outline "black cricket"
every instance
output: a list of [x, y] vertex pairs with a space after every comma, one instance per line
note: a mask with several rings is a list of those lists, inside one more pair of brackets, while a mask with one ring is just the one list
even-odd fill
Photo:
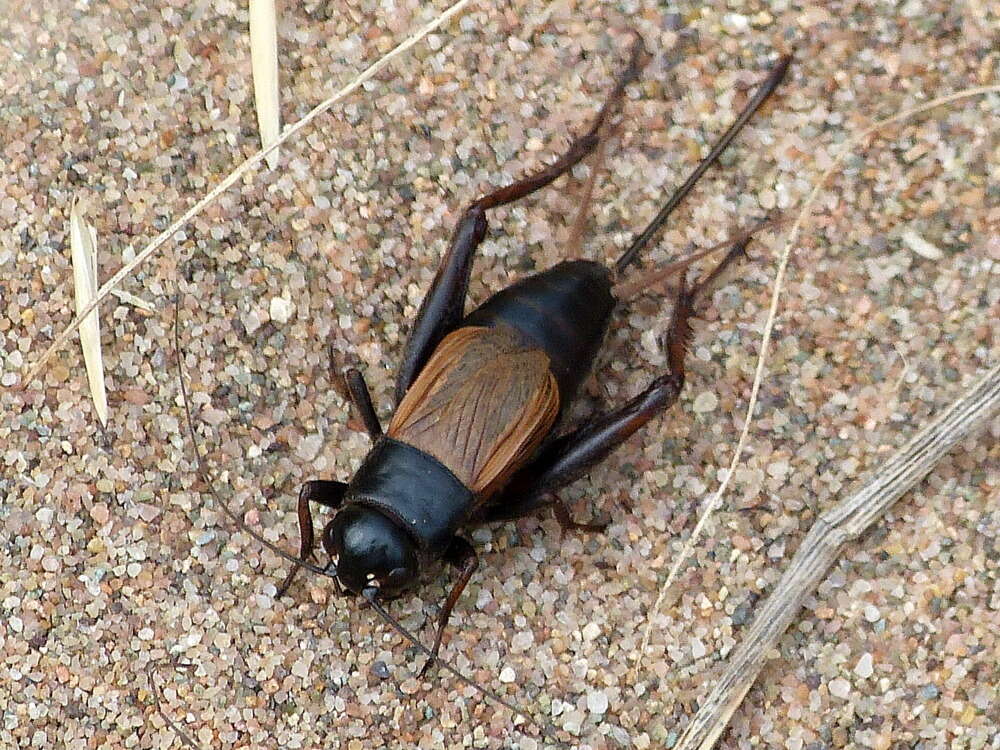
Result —
[[[662, 227], [673, 210], [781, 82], [792, 59], [782, 56], [734, 123], [611, 269], [591, 260], [567, 260], [503, 289], [466, 315], [464, 310], [475, 249], [487, 235], [487, 211], [519, 200], [552, 183], [598, 147], [627, 86], [639, 76], [644, 52], [637, 38], [628, 63], [588, 131], [548, 168], [474, 201], [462, 214], [449, 248], [422, 303], [407, 344], [395, 385], [396, 413], [387, 433], [383, 431], [361, 372], [351, 368], [345, 375], [348, 391], [374, 445], [351, 482], [316, 480], [302, 485], [297, 508], [301, 536], [300, 555], [296, 559], [262, 539], [227, 509], [229, 516], [273, 550], [296, 563], [278, 592], [284, 595], [300, 567], [332, 577], [338, 587], [363, 596], [375, 610], [430, 657], [424, 669], [436, 661], [485, 694], [516, 710], [512, 705], [460, 675], [437, 655], [451, 611], [479, 564], [476, 552], [460, 532], [475, 525], [525, 516], [550, 505], [563, 528], [599, 531], [607, 524], [574, 522], [556, 492], [601, 460], [646, 423], [676, 402], [683, 386], [691, 315], [722, 270], [744, 254], [751, 231], [734, 240], [723, 261], [699, 283], [688, 287], [683, 270], [665, 346], [669, 368], [636, 397], [565, 431], [562, 420], [598, 355], [616, 305], [615, 284]], [[433, 648], [426, 649], [385, 610], [381, 603], [416, 585], [423, 570], [440, 559], [458, 568], [458, 578], [441, 608]], [[320, 537], [330, 562], [323, 567], [312, 563], [314, 536], [311, 502], [336, 511]], [[488, 462], [487, 488], [468, 478]], [[413, 424], [397, 425], [403, 404]], [[499, 412], [507, 421], [498, 429], [491, 422]], [[408, 442], [399, 435], [431, 436]], [[412, 442], [433, 446], [436, 456]]]

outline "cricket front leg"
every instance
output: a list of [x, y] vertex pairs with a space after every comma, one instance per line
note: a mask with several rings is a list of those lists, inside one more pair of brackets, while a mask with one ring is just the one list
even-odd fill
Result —
[[[443, 605], [439, 615], [437, 631], [432, 651], [434, 658], [438, 655], [444, 632], [455, 604], [474, 573], [478, 567], [479, 561], [475, 550], [468, 541], [463, 538], [455, 536], [445, 554], [445, 561], [459, 569], [460, 575]], [[430, 658], [425, 664], [420, 673], [421, 678], [425, 675], [430, 667], [435, 661]]]
[[353, 406], [360, 416], [368, 434], [373, 441], [377, 440], [382, 434], [382, 428], [373, 404], [367, 384], [362, 373], [355, 368], [349, 368], [344, 375]]
[[[315, 541], [313, 524], [309, 506], [309, 502], [315, 502], [332, 509], [338, 509], [342, 503], [347, 486], [346, 483], [334, 480], [314, 480], [303, 483], [299, 495], [297, 511], [300, 528], [300, 560], [305, 560], [312, 556]], [[277, 591], [276, 599], [282, 597], [287, 591], [302, 565], [295, 564]]]

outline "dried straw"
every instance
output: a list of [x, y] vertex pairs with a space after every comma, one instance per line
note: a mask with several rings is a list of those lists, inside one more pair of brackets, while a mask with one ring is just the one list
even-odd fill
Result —
[[[255, 103], [262, 148], [267, 149], [280, 137], [280, 115], [276, 12], [274, 0], [249, 0], [249, 31], [252, 73], [254, 87]], [[278, 168], [279, 152], [276, 147], [266, 155], [268, 166], [272, 169]]]
[[96, 232], [85, 218], [79, 199], [74, 198], [70, 213], [70, 243], [74, 282], [75, 307], [80, 321], [80, 338], [88, 380], [89, 387], [97, 415], [102, 425], [106, 427], [108, 419], [108, 407], [104, 376], [103, 356], [101, 347], [99, 318], [95, 300], [97, 295]]
[[93, 311], [107, 295], [193, 218], [279, 146], [303, 129], [318, 116], [355, 91], [382, 70], [393, 60], [406, 52], [427, 36], [464, 10], [471, 0], [459, 0], [362, 72], [348, 84], [312, 109], [308, 114], [284, 131], [273, 143], [257, 152], [235, 169], [204, 197], [184, 213], [140, 251], [134, 259], [119, 270], [100, 288], [95, 299], [82, 310], [55, 338], [48, 348], [28, 370], [21, 384], [24, 389], [35, 379], [47, 361], [68, 339], [79, 326], [83, 317]]

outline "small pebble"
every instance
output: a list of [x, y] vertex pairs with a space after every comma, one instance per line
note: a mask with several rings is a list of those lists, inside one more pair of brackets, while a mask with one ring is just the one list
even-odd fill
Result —
[[531, 49], [529, 45], [518, 37], [512, 36], [508, 38], [508, 46], [511, 51], [517, 53], [523, 53], [527, 52]]
[[562, 728], [571, 734], [576, 735], [580, 733], [585, 716], [581, 711], [574, 710], [565, 714], [562, 723]]
[[110, 512], [108, 506], [104, 503], [97, 503], [90, 509], [90, 514], [94, 521], [101, 525], [106, 524], [110, 517]]
[[863, 679], [866, 679], [872, 675], [873, 671], [873, 658], [870, 653], [866, 653], [861, 656], [854, 669], [855, 674], [856, 674]]
[[503, 683], [508, 684], [514, 682], [516, 678], [516, 674], [514, 670], [510, 667], [504, 667], [501, 671], [499, 675], [499, 680]]
[[940, 555], [941, 547], [940, 539], [933, 539], [924, 548], [920, 550], [920, 557], [925, 561], [929, 561]]
[[292, 664], [291, 673], [295, 676], [304, 679], [308, 676], [310, 664], [310, 660], [303, 657], [301, 657]]
[[663, 15], [662, 26], [666, 29], [672, 31], [677, 31], [681, 29], [685, 23], [682, 15], [678, 13], [666, 13]]
[[828, 685], [828, 687], [830, 694], [838, 698], [847, 699], [850, 693], [850, 683], [846, 680], [842, 678], [834, 678]]
[[922, 257], [931, 260], [939, 260], [944, 257], [944, 253], [936, 246], [926, 240], [914, 231], [909, 230], [902, 232], [901, 237], [903, 241], [913, 252]]
[[313, 434], [305, 437], [300, 441], [296, 449], [296, 455], [302, 460], [307, 462], [314, 461], [323, 445], [324, 439], [322, 435], [318, 434]]
[[859, 579], [850, 586], [849, 593], [852, 598], [859, 598], [873, 589], [871, 585], [866, 579]]
[[718, 404], [718, 399], [715, 393], [711, 391], [704, 391], [695, 398], [692, 407], [693, 411], [697, 413], [707, 413], [715, 410]]
[[769, 464], [767, 468], [767, 473], [771, 476], [777, 479], [784, 479], [787, 475], [790, 469], [790, 465], [788, 461], [784, 460], [779, 460]]
[[523, 631], [512, 636], [510, 642], [511, 650], [516, 653], [527, 651], [532, 645], [534, 641], [534, 636], [532, 632], [528, 631]]
[[280, 324], [285, 324], [290, 320], [294, 312], [295, 308], [294, 304], [289, 300], [282, 297], [273, 297], [270, 302], [269, 309], [269, 314], [273, 322]]
[[186, 74], [193, 64], [195, 59], [190, 55], [185, 40], [182, 38], [176, 41], [174, 45], [174, 58], [180, 72]]
[[750, 22], [748, 17], [743, 15], [731, 13], [724, 16], [722, 22], [723, 28], [731, 34], [740, 34], [746, 32], [750, 26]]
[[778, 560], [783, 558], [785, 554], [786, 544], [785, 539], [782, 537], [769, 546], [767, 552], [769, 558], [773, 560]]
[[587, 697], [587, 705], [589, 712], [597, 714], [604, 714], [607, 710], [609, 706], [609, 701], [607, 695], [602, 691], [591, 691]]

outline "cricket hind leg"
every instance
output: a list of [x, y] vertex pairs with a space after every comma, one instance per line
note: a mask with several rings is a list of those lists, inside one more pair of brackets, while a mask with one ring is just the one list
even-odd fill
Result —
[[681, 186], [672, 195], [645, 229], [635, 237], [629, 247], [619, 258], [615, 264], [615, 270], [619, 277], [629, 265], [635, 262], [644, 248], [653, 240], [674, 210], [684, 199], [704, 174], [718, 159], [751, 118], [777, 88], [784, 78], [792, 61], [791, 55], [783, 55], [778, 61], [731, 126], [715, 143], [707, 156], [700, 162]]
[[573, 141], [566, 152], [551, 165], [512, 184], [489, 193], [473, 202], [463, 213], [454, 232], [451, 244], [420, 307], [397, 374], [395, 397], [397, 405], [421, 371], [437, 344], [462, 321], [474, 253], [487, 232], [486, 211], [521, 199], [548, 185], [568, 171], [595, 149], [601, 139], [601, 131], [613, 111], [619, 107], [627, 85], [637, 78], [642, 65], [643, 52], [642, 41], [637, 35], [630, 53], [630, 60], [587, 132]]
[[564, 528], [580, 527], [594, 531], [599, 524], [588, 524], [569, 520], [565, 507], [554, 493], [583, 475], [593, 466], [605, 458], [648, 422], [676, 403], [685, 382], [685, 361], [691, 335], [690, 320], [698, 303], [712, 290], [722, 274], [738, 259], [745, 257], [746, 239], [734, 245], [723, 260], [700, 282], [689, 289], [682, 277], [666, 339], [668, 372], [658, 377], [641, 393], [618, 408], [594, 415], [570, 432], [554, 440], [544, 447], [536, 459], [517, 472], [498, 498], [492, 502], [482, 518], [486, 521], [508, 520], [528, 515], [547, 505], [556, 505], [556, 516]]

